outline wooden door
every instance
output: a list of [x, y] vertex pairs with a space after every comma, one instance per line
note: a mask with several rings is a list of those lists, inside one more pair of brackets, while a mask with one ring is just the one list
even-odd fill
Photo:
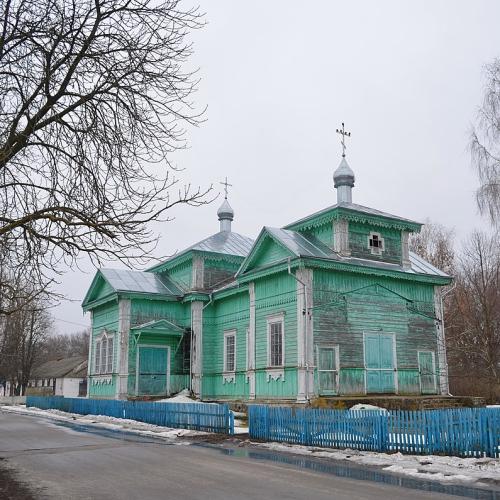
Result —
[[395, 371], [394, 348], [394, 337], [390, 334], [365, 334], [365, 358], [366, 380], [366, 393], [395, 393]]
[[420, 379], [420, 386], [422, 394], [436, 394], [436, 384], [435, 363], [435, 359], [434, 352], [430, 351], [418, 351], [418, 359]]
[[338, 348], [335, 346], [318, 346], [317, 349], [318, 373], [319, 391], [319, 395], [332, 395], [337, 394], [338, 390]]
[[169, 359], [169, 347], [145, 346], [138, 345], [137, 360], [136, 391], [137, 395], [166, 395], [168, 391]]

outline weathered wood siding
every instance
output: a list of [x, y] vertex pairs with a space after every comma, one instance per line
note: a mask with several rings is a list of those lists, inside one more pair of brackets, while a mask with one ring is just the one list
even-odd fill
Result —
[[[401, 263], [402, 254], [401, 237], [401, 231], [396, 229], [376, 226], [351, 221], [349, 224], [349, 245], [352, 257], [356, 257], [389, 262], [394, 263]], [[369, 236], [372, 231], [380, 234], [384, 239], [385, 249], [380, 256], [372, 254], [368, 244]]]
[[310, 234], [318, 239], [325, 244], [331, 248], [333, 248], [333, 225], [331, 220], [329, 222], [321, 225], [315, 228], [306, 231], [306, 234]]
[[[418, 350], [437, 351], [436, 329], [433, 314], [433, 286], [429, 285], [394, 279], [314, 269], [314, 308], [313, 317], [315, 345], [322, 344], [338, 345], [340, 362], [339, 393], [344, 394], [361, 394], [365, 393], [364, 332], [377, 332], [395, 334], [398, 392], [402, 394], [419, 393]], [[405, 298], [415, 301], [409, 303]]]
[[212, 258], [204, 258], [204, 289], [211, 289], [216, 287], [233, 278], [241, 264], [243, 258], [236, 262], [229, 262], [225, 260]]
[[276, 262], [281, 261], [291, 256], [290, 252], [280, 244], [279, 244], [269, 237], [268, 236], [263, 243], [258, 253], [253, 260], [252, 260], [248, 269], [262, 267]]
[[171, 278], [182, 290], [186, 291], [191, 288], [192, 278], [192, 259], [186, 260], [173, 267], [167, 271], [165, 271], [169, 278]]

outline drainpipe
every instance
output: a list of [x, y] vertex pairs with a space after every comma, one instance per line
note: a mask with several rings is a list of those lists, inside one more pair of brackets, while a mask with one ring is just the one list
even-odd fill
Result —
[[[455, 282], [452, 287], [445, 291], [440, 293], [440, 298], [441, 320], [441, 325], [444, 345], [443, 348], [444, 348], [445, 364], [447, 372], [448, 377], [448, 371], [447, 354], [445, 340], [445, 333], [444, 314], [444, 310], [443, 301], [444, 297], [450, 293], [455, 289], [457, 284]], [[448, 396], [452, 396], [449, 390], [449, 376], [448, 379]]]
[[308, 289], [307, 285], [294, 274], [291, 271], [291, 259], [289, 256], [287, 260], [288, 264], [288, 274], [294, 278], [298, 282], [303, 285], [304, 289], [304, 339], [304, 347], [306, 374], [305, 386], [306, 398], [308, 402], [310, 401], [309, 392], [309, 375], [308, 352], [307, 325], [308, 315], [307, 290]]

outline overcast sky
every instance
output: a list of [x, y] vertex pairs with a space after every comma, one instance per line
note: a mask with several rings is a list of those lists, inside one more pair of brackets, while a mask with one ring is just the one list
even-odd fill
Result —
[[[200, 68], [201, 82], [195, 100], [199, 107], [208, 106], [205, 124], [187, 132], [190, 149], [175, 155], [175, 164], [186, 169], [183, 176], [194, 185], [222, 187], [218, 183], [227, 175], [232, 184], [229, 199], [236, 213], [233, 230], [255, 238], [262, 226], [280, 226], [337, 202], [332, 177], [342, 155], [336, 129], [343, 120], [352, 136], [348, 143], [347, 158], [357, 178], [352, 201], [422, 222], [427, 218], [456, 230], [458, 240], [463, 240], [472, 229], [487, 226], [478, 214], [473, 197], [478, 182], [471, 168], [467, 146], [469, 131], [482, 97], [484, 65], [500, 55], [500, 2], [496, 0], [442, 1], [268, 1], [201, 0], [201, 9], [206, 12], [207, 26], [193, 35], [195, 53], [191, 63]], [[206, 207], [175, 209], [175, 220], [155, 227], [162, 236], [157, 254], [168, 255], [218, 231], [217, 210], [221, 199]], [[80, 264], [87, 272], [67, 270], [58, 289], [70, 299], [53, 310], [58, 332], [73, 332], [90, 323], [88, 315], [83, 317], [80, 305], [96, 270], [84, 261]]]

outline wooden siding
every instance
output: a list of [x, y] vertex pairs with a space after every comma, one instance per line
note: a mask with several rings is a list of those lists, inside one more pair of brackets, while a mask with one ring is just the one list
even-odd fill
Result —
[[167, 271], [167, 276], [171, 278], [182, 290], [188, 290], [191, 288], [192, 278], [192, 258], [180, 263]]
[[211, 289], [223, 283], [229, 279], [233, 278], [239, 268], [241, 263], [234, 263], [219, 259], [204, 258], [204, 289]]
[[[374, 260], [384, 261], [394, 263], [401, 263], [402, 256], [401, 235], [401, 231], [397, 229], [388, 228], [353, 222], [349, 222], [349, 245], [352, 257], [356, 257]], [[379, 255], [372, 254], [368, 244], [369, 236], [371, 232], [379, 233], [384, 239], [384, 244], [385, 250]]]
[[[216, 301], [204, 311], [203, 332], [203, 367], [202, 396], [209, 399], [240, 398], [248, 393], [248, 384], [246, 380], [246, 337], [249, 324], [249, 296], [247, 290]], [[236, 334], [235, 371], [234, 381], [223, 380], [223, 367], [224, 331], [235, 330]]]
[[[339, 346], [340, 356], [339, 393], [344, 394], [362, 394], [365, 390], [364, 383], [364, 333], [375, 332], [395, 335], [398, 393], [410, 394], [419, 393], [418, 364], [418, 350], [437, 351], [435, 320], [424, 315], [433, 316], [433, 286], [413, 283], [331, 271], [314, 270], [314, 302], [313, 319], [315, 344], [333, 344]], [[415, 301], [410, 303], [397, 293]]]
[[309, 234], [313, 236], [331, 248], [333, 248], [333, 225], [331, 221], [326, 223], [314, 228], [313, 228], [304, 233]]
[[246, 271], [248, 271], [253, 268], [262, 267], [285, 259], [292, 255], [286, 248], [274, 241], [271, 237], [267, 236], [265, 240], [262, 244], [258, 252], [249, 264]]
[[[116, 333], [118, 330], [118, 305], [117, 301], [112, 301], [104, 304], [93, 309], [92, 324], [92, 337], [91, 358], [89, 362], [91, 369], [91, 376], [88, 382], [89, 386], [89, 396], [98, 398], [109, 397], [114, 397], [115, 391], [115, 377], [110, 374], [103, 375], [95, 374], [95, 354], [96, 339], [105, 330], [111, 333]], [[115, 340], [113, 343], [113, 363], [114, 371], [116, 371], [117, 361], [118, 344]], [[103, 379], [109, 379], [111, 376], [111, 383], [103, 383]]]

